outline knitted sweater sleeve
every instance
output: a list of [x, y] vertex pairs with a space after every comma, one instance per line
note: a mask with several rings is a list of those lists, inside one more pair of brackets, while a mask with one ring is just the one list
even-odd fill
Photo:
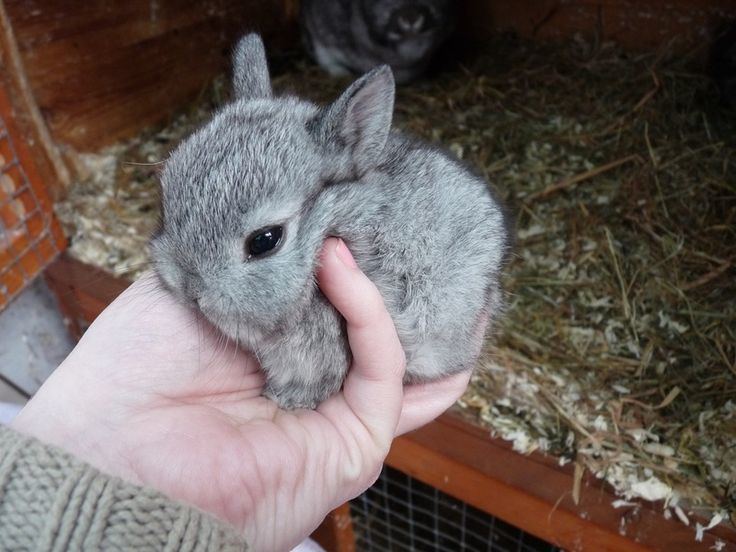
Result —
[[136, 486], [102, 473], [58, 449], [0, 425], [0, 550], [24, 551], [105, 550], [227, 551], [246, 550], [245, 543], [234, 529], [194, 508], [173, 501], [157, 491]]

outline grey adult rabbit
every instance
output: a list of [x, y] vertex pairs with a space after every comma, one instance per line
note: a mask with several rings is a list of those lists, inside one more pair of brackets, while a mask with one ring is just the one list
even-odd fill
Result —
[[397, 81], [401, 83], [411, 80], [424, 72], [434, 53], [451, 34], [455, 24], [455, 3], [451, 0], [303, 0], [301, 4], [300, 19], [303, 41], [308, 52], [321, 66], [335, 76], [351, 72], [362, 73], [382, 64], [390, 65]]
[[222, 332], [256, 354], [267, 377], [266, 393], [285, 408], [313, 407], [340, 389], [351, 358], [343, 320], [317, 288], [315, 273], [322, 244], [327, 236], [339, 236], [346, 242], [360, 268], [376, 284], [393, 319], [407, 358], [407, 383], [430, 380], [471, 368], [476, 360], [480, 321], [497, 315], [502, 304], [499, 278], [508, 243], [504, 212], [484, 181], [447, 153], [391, 129], [395, 85], [389, 67], [381, 66], [356, 81], [332, 104], [323, 108], [295, 97], [273, 97], [263, 45], [258, 35], [247, 35], [236, 48], [234, 74], [235, 100], [173, 151], [162, 172], [162, 228], [151, 244], [154, 266], [165, 285], [182, 300], [196, 306]]

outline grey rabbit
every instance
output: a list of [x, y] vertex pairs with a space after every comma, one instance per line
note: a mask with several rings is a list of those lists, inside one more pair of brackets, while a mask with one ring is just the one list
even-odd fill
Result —
[[254, 33], [240, 40], [234, 57], [234, 101], [174, 150], [161, 172], [163, 225], [150, 244], [155, 268], [165, 286], [181, 299], [198, 308], [219, 330], [255, 354], [267, 378], [264, 393], [284, 408], [313, 407], [340, 389], [351, 359], [343, 319], [321, 293], [314, 278], [325, 237], [342, 237], [362, 271], [379, 287], [407, 357], [406, 382], [423, 382], [472, 368], [482, 334], [481, 322], [498, 314], [503, 299], [499, 279], [508, 245], [505, 213], [485, 182], [448, 153], [391, 129], [395, 85], [390, 68], [382, 65], [357, 80], [333, 103], [323, 108], [293, 96], [273, 97], [263, 43]]
[[379, 65], [386, 64], [391, 66], [397, 82], [403, 83], [415, 78], [424, 72], [434, 53], [453, 32], [456, 18], [455, 11], [456, 2], [451, 0], [302, 0], [300, 11], [300, 23], [303, 41], [308, 52], [320, 65], [333, 75], [366, 72]]

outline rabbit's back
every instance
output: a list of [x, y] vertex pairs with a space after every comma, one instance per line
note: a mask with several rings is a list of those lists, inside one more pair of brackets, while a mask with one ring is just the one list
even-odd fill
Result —
[[344, 195], [338, 203], [345, 205], [336, 222], [335, 232], [346, 240], [360, 266], [381, 291], [407, 354], [409, 380], [429, 379], [466, 369], [476, 354], [478, 335], [476, 325], [484, 309], [493, 318], [500, 305], [500, 272], [508, 244], [503, 211], [483, 179], [473, 174], [458, 161], [441, 151], [397, 134], [393, 136], [384, 154], [385, 160], [373, 174], [341, 191]]

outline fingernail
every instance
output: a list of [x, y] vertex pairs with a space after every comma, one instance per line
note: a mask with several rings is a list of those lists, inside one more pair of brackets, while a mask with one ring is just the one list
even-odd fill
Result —
[[349, 268], [353, 269], [358, 268], [356, 263], [351, 253], [347, 247], [342, 239], [338, 239], [338, 242], [335, 248], [335, 252], [337, 256], [343, 264]]

